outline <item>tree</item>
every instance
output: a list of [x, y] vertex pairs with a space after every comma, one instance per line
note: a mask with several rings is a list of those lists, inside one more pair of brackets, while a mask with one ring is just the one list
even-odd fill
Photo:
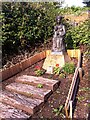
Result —
[[83, 0], [83, 3], [86, 4], [87, 7], [90, 7], [90, 0]]

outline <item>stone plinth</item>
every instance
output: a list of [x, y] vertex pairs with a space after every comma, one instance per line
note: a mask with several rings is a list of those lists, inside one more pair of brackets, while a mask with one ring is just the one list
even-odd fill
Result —
[[47, 70], [49, 66], [50, 68], [50, 66], [55, 67], [57, 63], [58, 64], [60, 64], [58, 65], [62, 68], [66, 62], [70, 62], [71, 60], [67, 53], [66, 52], [62, 54], [61, 52], [51, 52], [51, 54], [47, 56], [45, 60], [43, 65], [43, 69]]

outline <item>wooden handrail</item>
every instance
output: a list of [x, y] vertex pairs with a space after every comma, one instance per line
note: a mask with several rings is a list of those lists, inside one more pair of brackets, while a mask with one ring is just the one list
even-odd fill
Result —
[[[66, 117], [69, 118], [69, 109], [70, 111], [70, 115], [71, 113], [70, 106], [70, 101], [72, 101], [73, 102], [75, 98], [76, 94], [75, 96], [77, 90], [78, 82], [79, 84], [79, 79], [78, 78], [82, 79], [82, 74], [81, 61], [81, 53], [80, 51], [78, 58], [78, 62], [77, 66], [75, 70], [74, 76], [73, 76], [70, 88], [68, 94], [65, 104], [65, 109]], [[71, 117], [72, 117], [71, 114], [70, 116]], [[77, 84], [77, 85], [76, 86], [76, 84]]]
[[68, 112], [67, 112], [69, 108], [70, 104], [69, 103], [71, 100], [74, 90], [74, 89], [78, 75], [79, 71], [78, 73], [78, 66], [75, 70], [75, 71], [72, 81], [69, 91], [68, 96], [66, 100], [65, 105], [66, 117], [69, 117]]

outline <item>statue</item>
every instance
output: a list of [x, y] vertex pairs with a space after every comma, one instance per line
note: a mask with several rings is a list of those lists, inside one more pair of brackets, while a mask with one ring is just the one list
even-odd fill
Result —
[[58, 63], [58, 65], [60, 68], [60, 69], [64, 66], [66, 62], [70, 62], [71, 61], [70, 57], [69, 57], [67, 52], [66, 51], [65, 45], [64, 38], [66, 32], [65, 31], [65, 26], [61, 23], [62, 17], [63, 16], [57, 16], [56, 20], [57, 22], [56, 26], [54, 28], [53, 44], [52, 48], [52, 52], [49, 53], [45, 60], [44, 64], [43, 65], [43, 70], [44, 68], [47, 72], [48, 73], [53, 74], [53, 69]]
[[53, 44], [52, 51], [53, 52], [64, 52], [65, 51], [65, 47], [64, 38], [66, 32], [65, 31], [65, 26], [61, 23], [62, 17], [63, 16], [57, 16], [56, 19], [57, 24], [54, 28]]

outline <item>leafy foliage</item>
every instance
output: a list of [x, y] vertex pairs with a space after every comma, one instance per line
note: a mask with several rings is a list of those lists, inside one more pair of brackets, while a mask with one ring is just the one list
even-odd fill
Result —
[[[61, 115], [61, 112], [63, 108], [63, 105], [61, 105], [57, 108], [53, 108], [53, 113], [57, 114], [56, 115], [56, 116]], [[64, 115], [63, 114], [63, 116], [64, 116]]]
[[79, 15], [83, 12], [81, 11], [84, 11], [88, 10], [88, 7], [77, 7], [73, 6], [69, 7], [66, 6], [65, 8], [61, 8], [60, 11], [60, 12], [62, 15], [65, 14], [70, 14]]
[[0, 16], [2, 19], [2, 36], [0, 40], [2, 41], [3, 49], [3, 54], [12, 54], [12, 53], [21, 49], [30, 49], [31, 46], [36, 44], [40, 42], [45, 42], [51, 35], [52, 37], [53, 31], [54, 21], [57, 11], [57, 10], [56, 6], [52, 3], [27, 3], [23, 2], [9, 3], [4, 3], [6, 2], [2, 3], [2, 12]]
[[68, 74], [70, 74], [74, 73], [75, 67], [74, 63], [65, 63], [64, 68], [63, 66], [63, 71]]
[[[55, 24], [55, 19], [57, 15], [61, 15], [73, 13], [75, 14], [79, 14], [82, 10], [87, 10], [87, 8], [83, 8], [77, 7], [72, 6], [71, 8], [59, 8], [57, 7], [57, 3], [52, 2], [48, 3], [48, 2], [43, 3], [43, 2], [38, 3], [22, 2], [3, 2], [2, 5], [2, 11], [0, 15], [0, 17], [2, 21], [2, 26], [0, 29], [1, 33], [2, 31], [2, 36], [0, 36], [0, 44], [2, 41], [2, 48], [3, 56], [12, 54], [19, 51], [23, 49], [23, 50], [27, 49], [30, 50], [32, 46], [38, 45], [36, 44], [38, 43], [42, 43], [47, 42], [48, 38], [52, 36], [53, 34], [53, 28]], [[77, 47], [79, 43], [87, 44], [89, 43], [90, 37], [89, 32], [90, 32], [88, 27], [90, 24], [89, 20], [82, 24], [82, 25], [74, 27], [72, 26], [64, 20], [65, 21], [63, 21], [66, 26], [67, 32], [66, 30], [66, 35], [65, 39], [67, 46], [67, 48], [75, 48]]]
[[89, 25], [89, 20], [86, 21], [78, 26], [72, 27], [74, 26], [69, 26], [69, 27], [67, 31], [65, 39], [67, 44], [67, 48], [76, 48], [80, 45], [78, 44], [86, 44], [86, 45], [90, 43], [90, 37], [89, 32], [90, 34]]
[[66, 78], [66, 74], [62, 72], [59, 74], [60, 79], [61, 78]]

